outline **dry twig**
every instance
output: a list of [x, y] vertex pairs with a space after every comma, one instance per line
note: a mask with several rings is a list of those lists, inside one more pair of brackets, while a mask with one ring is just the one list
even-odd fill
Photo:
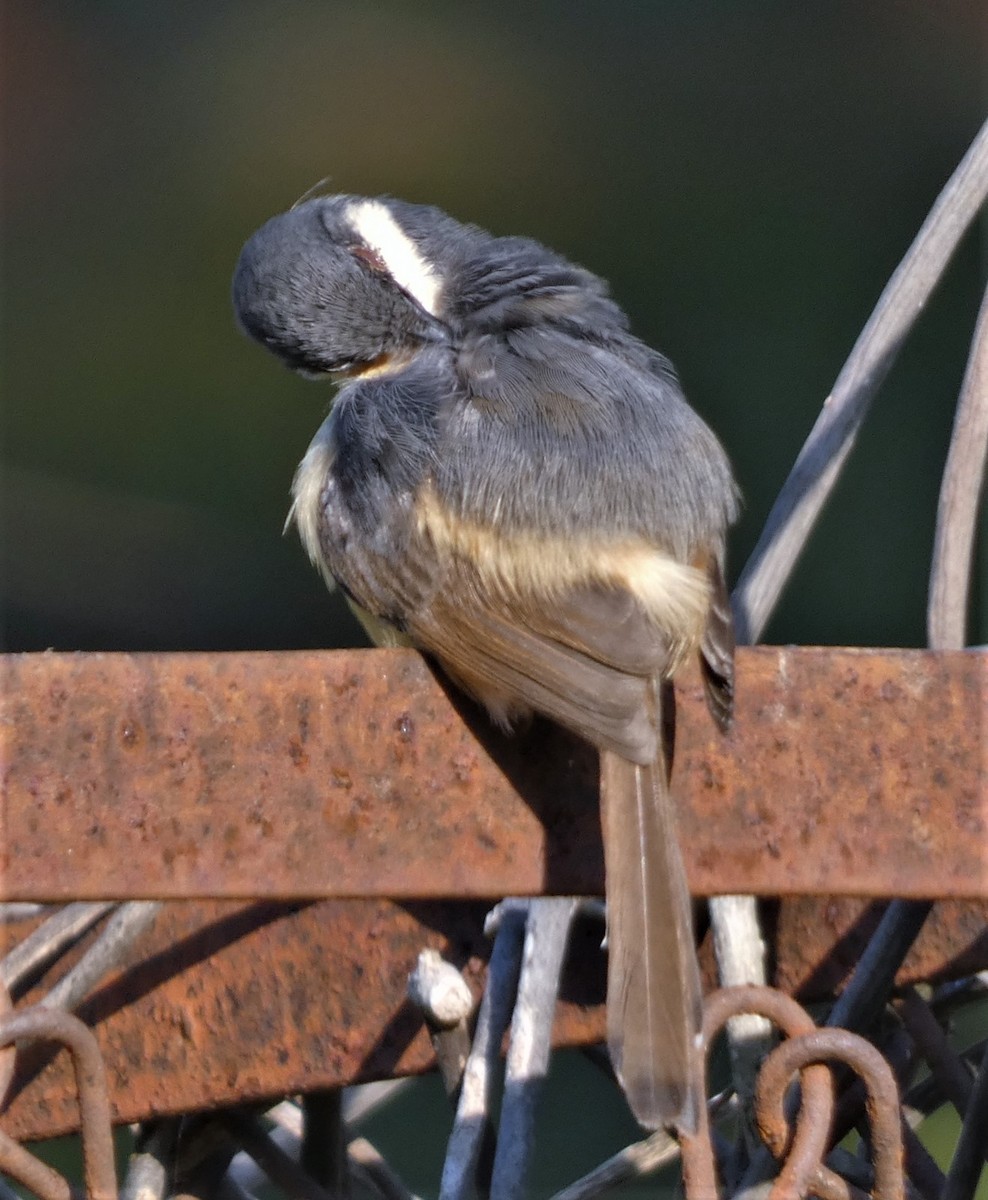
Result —
[[126, 1176], [120, 1192], [120, 1200], [163, 1200], [168, 1193], [169, 1184], [174, 1178], [175, 1163], [180, 1122], [179, 1118], [167, 1118], [158, 1122], [148, 1130], [147, 1136], [140, 1139], [128, 1165]]
[[679, 1158], [680, 1150], [677, 1142], [667, 1132], [659, 1130], [641, 1141], [628, 1146], [580, 1179], [555, 1194], [551, 1200], [588, 1200], [601, 1195], [618, 1184], [648, 1176]]
[[386, 1200], [417, 1200], [392, 1170], [373, 1145], [365, 1139], [357, 1138], [350, 1143], [348, 1149], [351, 1167], [355, 1178], [371, 1187]]
[[444, 960], [435, 950], [428, 948], [420, 953], [415, 968], [408, 979], [408, 998], [421, 1010], [429, 1031], [437, 1061], [447, 1095], [453, 1099], [457, 1096], [470, 1049], [470, 1041], [467, 1021], [474, 1008], [473, 996], [460, 971]]
[[988, 1049], [986, 1049], [980, 1065], [980, 1071], [968, 1104], [959, 1140], [947, 1177], [941, 1200], [972, 1200], [979, 1178], [984, 1157], [984, 1148], [988, 1143]]

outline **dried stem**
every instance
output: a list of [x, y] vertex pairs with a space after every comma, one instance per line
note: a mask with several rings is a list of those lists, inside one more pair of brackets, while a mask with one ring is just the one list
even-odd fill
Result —
[[678, 1160], [680, 1156], [679, 1145], [669, 1134], [660, 1130], [641, 1141], [628, 1146], [573, 1183], [554, 1195], [551, 1200], [587, 1200], [605, 1193], [618, 1184], [647, 1176]]
[[[711, 898], [709, 902], [714, 948], [720, 984], [724, 987], [767, 984], [766, 952], [758, 915], [757, 900], [751, 896], [730, 895]], [[745, 1145], [752, 1154], [760, 1143], [755, 1131], [754, 1104], [755, 1081], [760, 1064], [773, 1047], [774, 1033], [771, 1023], [756, 1013], [731, 1018], [726, 1033], [732, 1067], [732, 1077], [741, 1107], [741, 1122]]]
[[351, 1142], [348, 1149], [351, 1168], [355, 1178], [373, 1189], [386, 1200], [417, 1200], [391, 1169], [372, 1144], [363, 1138], [357, 1138]]
[[908, 987], [894, 1005], [917, 1048], [944, 1094], [962, 1117], [973, 1089], [972, 1077], [960, 1058], [953, 1052], [946, 1033], [931, 1009], [913, 987]]
[[167, 1193], [169, 1184], [175, 1173], [175, 1159], [181, 1118], [166, 1118], [146, 1128], [146, 1134], [139, 1139], [138, 1147], [130, 1158], [125, 1179], [120, 1192], [120, 1200], [163, 1200]]
[[426, 948], [421, 952], [408, 982], [408, 997], [422, 1013], [428, 1028], [446, 1093], [455, 1104], [470, 1049], [470, 1040], [467, 1021], [474, 1008], [473, 996], [460, 971], [441, 957], [436, 950]]
[[[903, 1104], [906, 1109], [920, 1113], [924, 1119], [942, 1104], [945, 1099], [942, 1088], [936, 1078], [931, 1075], [910, 1086], [903, 1098]], [[960, 1054], [961, 1061], [971, 1070], [973, 1079], [977, 1069], [977, 1064], [988, 1050], [988, 1039], [971, 1045]]]
[[244, 1111], [231, 1109], [217, 1114], [217, 1121], [256, 1163], [272, 1182], [289, 1194], [303, 1200], [333, 1200], [332, 1194], [319, 1185], [268, 1133], [257, 1119]]
[[342, 1113], [342, 1089], [336, 1088], [308, 1093], [302, 1097], [303, 1130], [300, 1145], [300, 1164], [311, 1178], [335, 1197], [347, 1197], [350, 1193], [346, 1143], [346, 1131]]
[[932, 901], [892, 900], [864, 951], [849, 983], [832, 1009], [827, 1021], [829, 1027], [840, 1027], [866, 1034], [882, 1012], [891, 992], [896, 974], [919, 933], [932, 907]]

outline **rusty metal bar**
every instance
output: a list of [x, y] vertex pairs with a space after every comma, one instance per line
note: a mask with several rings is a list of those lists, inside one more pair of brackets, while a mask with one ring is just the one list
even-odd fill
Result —
[[[2, 658], [0, 900], [501, 896], [601, 892], [602, 874], [594, 755], [574, 740], [540, 724], [517, 737], [502, 737], [477, 711], [447, 692], [413, 651], [371, 651], [152, 655], [44, 654]], [[739, 652], [737, 722], [730, 737], [719, 737], [704, 714], [698, 681], [681, 686], [675, 785], [690, 884], [693, 892], [988, 898], [988, 786], [983, 742], [988, 657], [985, 653], [756, 648]]]
[[[807, 1001], [839, 992], [854, 969], [886, 906], [877, 902], [845, 897], [790, 897], [772, 907], [774, 986]], [[934, 906], [895, 980], [899, 986], [919, 981], [939, 981], [975, 973], [988, 966], [988, 902], [943, 901]]]
[[[430, 946], [463, 970], [475, 996], [480, 994], [490, 943], [482, 931], [487, 905], [369, 901], [327, 901], [309, 904], [169, 903], [160, 910], [152, 928], [78, 1013], [94, 1029], [107, 1065], [115, 1121], [132, 1121], [426, 1070], [434, 1064], [433, 1049], [417, 1008], [406, 999], [407, 979], [423, 949]], [[778, 981], [805, 1001], [829, 995], [840, 982], [846, 936], [829, 925], [825, 900], [818, 921], [786, 922], [784, 901], [774, 951]], [[599, 921], [587, 919], [575, 924], [554, 1034], [556, 1044], [587, 1044], [603, 1038], [604, 959]], [[969, 946], [988, 924], [988, 907], [954, 905], [937, 907], [899, 975], [900, 983], [988, 968], [988, 940]], [[74, 1081], [67, 1056], [61, 1055], [31, 1084], [21, 1069], [17, 1096], [0, 1126], [21, 1138], [50, 1136], [73, 1128], [77, 1121]], [[43, 997], [99, 934], [96, 930], [19, 1001], [23, 1006]], [[714, 985], [712, 956], [706, 943], [700, 950], [708, 988]], [[825, 963], [836, 939], [840, 964], [832, 970]], [[23, 937], [32, 925], [12, 926], [12, 937]], [[935, 930], [941, 907], [949, 912]]]
[[[32, 899], [50, 895], [254, 894], [383, 892], [485, 896], [515, 890], [592, 892], [599, 884], [600, 858], [594, 757], [559, 732], [544, 729], [502, 740], [477, 713], [462, 715], [414, 654], [367, 652], [350, 654], [226, 655], [39, 655], [3, 659], [0, 896]], [[697, 891], [743, 886], [766, 891], [850, 891], [983, 896], [985, 789], [983, 745], [985, 654], [761, 650], [741, 652], [738, 726], [726, 742], [710, 731], [695, 684], [681, 688], [677, 779], [691, 880]], [[489, 946], [481, 931], [485, 904], [336, 899], [317, 903], [173, 903], [163, 907], [148, 935], [79, 1011], [94, 1028], [109, 1071], [114, 1121], [132, 1120], [423, 1070], [433, 1062], [429, 1042], [405, 996], [407, 976], [423, 947], [433, 947], [461, 967], [478, 993]], [[837, 990], [879, 915], [862, 899], [799, 896], [779, 902], [775, 922], [776, 984], [807, 999]], [[988, 904], [939, 903], [899, 976], [900, 982], [954, 976], [988, 966]], [[31, 1063], [21, 1064], [2, 1129], [20, 1138], [47, 1136], [75, 1127], [77, 1112], [68, 1057], [62, 1054], [34, 1082]], [[603, 961], [599, 926], [588, 921], [562, 993], [556, 1044], [584, 1044], [602, 1037]], [[27, 1006], [69, 972], [94, 934], [20, 1001]], [[3, 926], [12, 945], [32, 928], [29, 922]], [[810, 882], [781, 886], [803, 868]]]
[[[382, 901], [328, 901], [316, 904], [175, 903], [164, 906], [144, 940], [77, 1013], [96, 1033], [110, 1077], [114, 1122], [131, 1121], [423, 1071], [434, 1065], [432, 1048], [419, 1012], [406, 997], [408, 975], [422, 949], [428, 945], [462, 969], [476, 997], [480, 996], [490, 944], [483, 931], [486, 905], [398, 904]], [[13, 1101], [0, 1120], [0, 1127], [20, 1140], [55, 1135], [78, 1125], [75, 1087], [68, 1056], [59, 1054], [36, 1078], [37, 1058], [19, 1064], [12, 1089]], [[599, 921], [573, 932], [580, 970], [568, 978], [555, 1029], [555, 1044], [585, 1044], [603, 1037], [604, 962]], [[22, 1008], [41, 998], [56, 978], [51, 973], [21, 999]], [[81, 947], [58, 966], [69, 971]]]

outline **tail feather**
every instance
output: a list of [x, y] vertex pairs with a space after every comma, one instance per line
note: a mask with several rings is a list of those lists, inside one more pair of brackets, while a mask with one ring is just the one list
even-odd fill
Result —
[[734, 661], [735, 637], [731, 604], [724, 577], [722, 564], [714, 558], [710, 563], [711, 604], [701, 646], [700, 663], [708, 707], [720, 729], [725, 732], [732, 723], [734, 692]]
[[662, 759], [646, 766], [638, 766], [609, 751], [601, 754], [601, 794], [608, 910], [608, 975], [607, 1004], [608, 1042], [612, 1062], [636, 1118], [646, 1129], [673, 1126], [684, 1132], [695, 1131], [698, 1117], [698, 1100], [693, 1066], [701, 1014], [701, 989], [693, 936], [691, 906]]

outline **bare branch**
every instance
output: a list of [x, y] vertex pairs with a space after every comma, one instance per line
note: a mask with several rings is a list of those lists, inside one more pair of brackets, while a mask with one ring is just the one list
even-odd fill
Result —
[[341, 1198], [350, 1196], [350, 1176], [347, 1158], [346, 1133], [342, 1107], [342, 1088], [332, 1088], [304, 1094], [301, 1101], [303, 1128], [299, 1151], [299, 1162], [305, 1172], [334, 1197]]
[[831, 1011], [826, 1023], [830, 1027], [841, 1027], [858, 1032], [866, 1033], [881, 1013], [893, 988], [896, 975], [932, 908], [932, 901], [892, 900], [861, 957], [850, 981]]
[[352, 1126], [391, 1101], [415, 1084], [413, 1075], [400, 1078], [367, 1083], [347, 1088], [344, 1098], [344, 1113], [348, 1126]]
[[409, 976], [408, 997], [421, 1011], [429, 1031], [437, 1061], [447, 1095], [455, 1102], [470, 1050], [470, 1040], [467, 1021], [474, 1008], [473, 996], [461, 972], [430, 947], [420, 952], [415, 968]]
[[371, 1187], [386, 1200], [417, 1200], [405, 1186], [370, 1142], [363, 1138], [357, 1138], [350, 1142], [348, 1149], [351, 1168], [356, 1179]]
[[[767, 984], [766, 949], [760, 926], [756, 897], [728, 895], [710, 898], [709, 905], [719, 981], [722, 987]], [[755, 1133], [754, 1104], [755, 1082], [760, 1064], [775, 1044], [772, 1024], [756, 1013], [731, 1018], [726, 1030], [732, 1069], [732, 1077], [741, 1107], [743, 1133], [749, 1153], [754, 1152], [759, 1142]]]
[[450, 1028], [464, 1021], [471, 1015], [474, 1005], [473, 996], [460, 971], [452, 964], [445, 961], [437, 951], [428, 947], [420, 953], [415, 967], [409, 977], [408, 986], [409, 999], [420, 1009], [431, 1027]]
[[331, 1194], [316, 1182], [268, 1132], [256, 1118], [239, 1109], [230, 1109], [216, 1114], [217, 1122], [254, 1161], [272, 1182], [300, 1200], [333, 1200]]
[[180, 1118], [165, 1118], [149, 1128], [145, 1136], [141, 1138], [129, 1161], [126, 1177], [120, 1191], [120, 1200], [163, 1200], [167, 1193], [169, 1184], [174, 1175], [177, 1144], [179, 1134]]
[[[916, 1049], [927, 1064], [943, 1095], [955, 1108], [962, 1119], [973, 1089], [972, 1076], [959, 1055], [954, 1053], [946, 1032], [932, 1011], [913, 986], [909, 986], [895, 1003], [895, 1007]], [[988, 1155], [988, 1140], [983, 1152]]]
[[988, 1140], [988, 1050], [986, 1050], [980, 1066], [980, 1071], [965, 1112], [964, 1122], [942, 1195], [942, 1200], [972, 1200], [981, 1172], [985, 1144]]

